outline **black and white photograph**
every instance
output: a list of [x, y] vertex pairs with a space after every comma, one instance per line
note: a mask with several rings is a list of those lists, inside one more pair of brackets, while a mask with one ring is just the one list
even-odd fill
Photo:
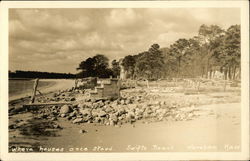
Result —
[[243, 79], [246, 70], [242, 63], [249, 63], [242, 51], [242, 8], [237, 6], [227, 7], [197, 7], [188, 5], [188, 7], [136, 7], [119, 7], [110, 5], [106, 7], [38, 7], [18, 7], [8, 8], [8, 43], [6, 56], [8, 61], [6, 82], [7, 94], [6, 107], [8, 115], [6, 125], [8, 129], [6, 138], [8, 142], [7, 152], [11, 154], [24, 153], [33, 154], [68, 153], [88, 154], [131, 153], [135, 154], [187, 152], [202, 153], [241, 153], [243, 149], [243, 117], [248, 112], [242, 112], [248, 105], [243, 94], [248, 94], [248, 87], [244, 87]]

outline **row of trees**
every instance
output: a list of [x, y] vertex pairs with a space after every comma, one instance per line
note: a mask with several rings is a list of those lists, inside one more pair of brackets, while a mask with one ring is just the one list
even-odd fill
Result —
[[98, 54], [81, 62], [78, 68], [82, 72], [78, 73], [78, 77], [97, 77], [106, 78], [111, 76], [115, 77], [120, 76], [120, 71], [124, 74], [125, 78], [136, 79], [152, 79], [168, 78], [201, 77], [212, 78], [217, 70], [224, 74], [224, 79], [235, 79], [240, 77], [240, 60], [241, 56], [240, 45], [240, 25], [234, 25], [225, 30], [216, 25], [202, 25], [199, 29], [197, 36], [187, 39], [182, 38], [177, 40], [167, 48], [160, 48], [159, 44], [154, 44], [146, 51], [137, 54], [129, 55], [118, 61], [117, 60], [113, 60], [110, 68], [109, 64], [109, 60], [106, 56]]
[[122, 65], [124, 69], [125, 73], [125, 77], [135, 79], [142, 78], [151, 79], [155, 79], [163, 77], [165, 65], [164, 58], [162, 51], [160, 51], [160, 46], [157, 44], [153, 44], [148, 51], [143, 52], [136, 55], [129, 55], [125, 57], [122, 61]]
[[216, 25], [206, 26], [207, 25], [202, 25], [199, 30], [198, 35], [188, 39], [184, 39], [182, 38], [171, 44], [169, 48], [162, 48], [161, 50], [159, 44], [153, 44], [148, 51], [143, 52], [135, 55], [129, 55], [124, 58], [122, 62], [125, 72], [126, 77], [134, 79], [139, 78], [155, 79], [171, 77], [201, 77], [212, 78], [215, 72], [220, 70], [224, 75], [224, 79], [235, 79], [240, 77], [240, 59], [241, 55], [240, 46], [240, 25], [234, 25], [225, 30]]
[[81, 70], [77, 75], [78, 79], [80, 77], [94, 77], [107, 78], [111, 76], [114, 77], [116, 77], [120, 75], [120, 69], [119, 62], [118, 62], [115, 60], [112, 61], [112, 68], [109, 67], [109, 60], [106, 56], [99, 54], [98, 54], [93, 57], [91, 57], [81, 62], [78, 67], [77, 70]]
[[9, 78], [29, 78], [27, 79], [37, 78], [54, 79], [62, 79], [75, 78], [75, 75], [74, 74], [66, 73], [55, 73], [47, 72], [31, 71], [24, 71], [18, 70], [14, 72], [9, 71]]

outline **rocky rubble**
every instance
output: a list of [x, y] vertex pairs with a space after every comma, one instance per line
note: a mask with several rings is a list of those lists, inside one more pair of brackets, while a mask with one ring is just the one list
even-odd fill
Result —
[[194, 108], [180, 108], [173, 105], [169, 106], [169, 104], [165, 101], [152, 101], [144, 90], [140, 90], [133, 94], [128, 94], [124, 93], [120, 99], [114, 100], [96, 100], [88, 98], [77, 103], [77, 102], [71, 105], [56, 106], [52, 106], [39, 111], [38, 118], [44, 118], [49, 119], [53, 121], [60, 117], [64, 118], [70, 121], [74, 124], [87, 123], [98, 123], [103, 125], [118, 126], [127, 123], [133, 123], [139, 120], [159, 121], [166, 120], [179, 121], [190, 120], [197, 116]]

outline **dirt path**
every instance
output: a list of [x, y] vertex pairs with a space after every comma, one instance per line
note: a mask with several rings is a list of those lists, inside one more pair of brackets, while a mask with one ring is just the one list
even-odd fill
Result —
[[[132, 125], [130, 124], [122, 125], [121, 127], [94, 125], [96, 124], [86, 124], [88, 123], [78, 125], [70, 123], [70, 122], [62, 118], [59, 119], [58, 124], [64, 128], [59, 131], [57, 137], [41, 137], [37, 138], [42, 146], [42, 148], [58, 148], [66, 152], [72, 151], [73, 152], [80, 152], [84, 151], [89, 152], [149, 152], [167, 152], [165, 151], [175, 152], [202, 151], [200, 152], [213, 151], [240, 151], [240, 103], [232, 103], [228, 104], [221, 104], [200, 106], [200, 116], [190, 121], [167, 121], [151, 123], [144, 123], [140, 121]], [[80, 133], [79, 130], [85, 130], [87, 133]], [[36, 140], [33, 138], [29, 138], [28, 142]], [[39, 149], [47, 151], [46, 149]]]

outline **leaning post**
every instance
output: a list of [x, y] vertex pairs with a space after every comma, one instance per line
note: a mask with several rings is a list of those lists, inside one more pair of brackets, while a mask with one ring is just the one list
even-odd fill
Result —
[[79, 81], [76, 77], [75, 81], [75, 85], [74, 89], [77, 89], [78, 85], [78, 81]]
[[38, 78], [36, 79], [35, 80], [33, 88], [33, 92], [30, 102], [30, 104], [34, 103], [37, 89], [38, 83], [39, 83], [39, 79]]

